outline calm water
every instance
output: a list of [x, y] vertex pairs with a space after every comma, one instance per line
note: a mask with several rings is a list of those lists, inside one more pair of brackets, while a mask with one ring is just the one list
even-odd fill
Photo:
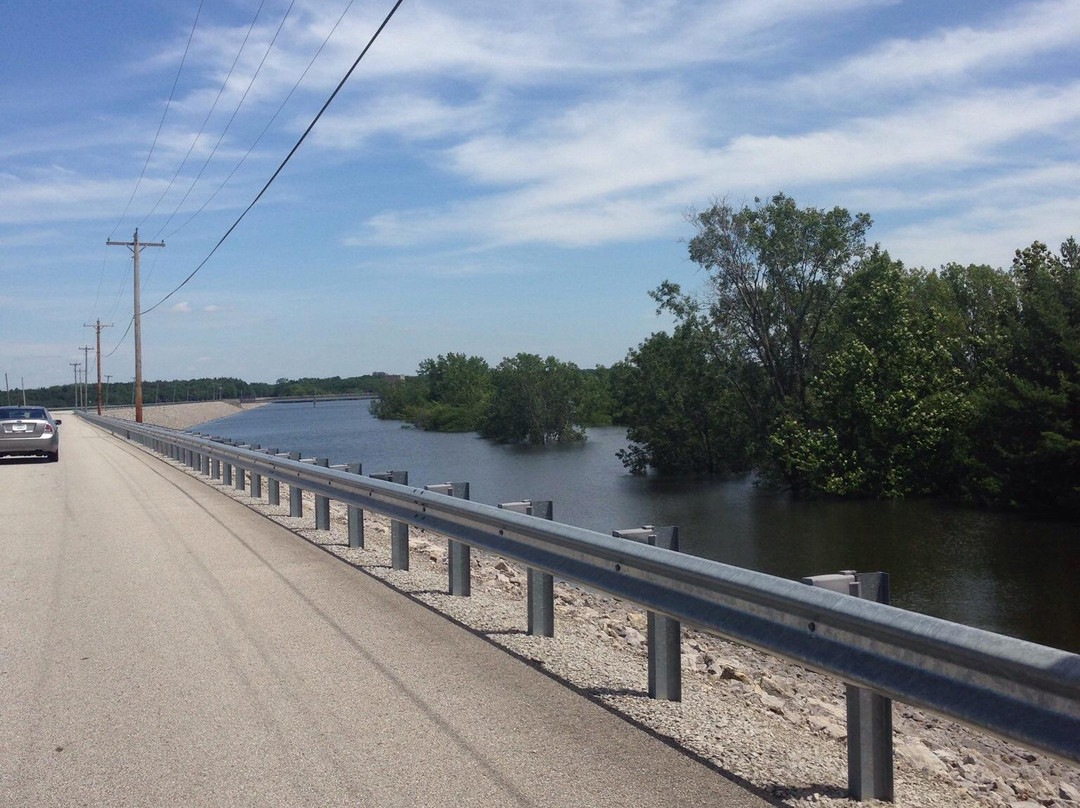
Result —
[[1069, 522], [1043, 521], [932, 502], [805, 502], [755, 487], [750, 481], [674, 480], [626, 475], [614, 452], [626, 444], [622, 428], [589, 429], [587, 441], [578, 445], [541, 448], [497, 445], [471, 434], [427, 433], [371, 417], [366, 400], [309, 404], [273, 404], [200, 425], [199, 431], [331, 459], [332, 463], [362, 461], [365, 473], [404, 468], [413, 485], [468, 480], [474, 500], [491, 504], [518, 499], [553, 499], [556, 520], [602, 531], [645, 524], [678, 525], [683, 551], [788, 578], [848, 569], [889, 571], [894, 605], [1080, 653], [1080, 527]]

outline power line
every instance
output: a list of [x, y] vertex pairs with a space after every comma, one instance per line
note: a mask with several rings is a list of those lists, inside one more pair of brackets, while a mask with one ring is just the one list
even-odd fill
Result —
[[136, 184], [120, 218], [114, 226], [108, 237], [111, 238], [127, 214], [143, 179], [150, 160], [160, 136], [167, 114], [173, 100], [180, 76], [185, 63], [201, 12], [204, 0], [200, 0], [176, 75], [154, 137]]
[[[185, 64], [201, 12], [204, 0], [199, 0], [194, 20], [165, 106], [154, 137], [149, 149], [138, 179], [121, 215], [109, 235], [110, 239], [127, 214], [140, 186], [153, 153], [160, 136], [167, 113], [171, 106], [182, 70]], [[103, 254], [102, 265], [92, 310], [96, 313], [104, 277], [108, 253], [107, 249]]]
[[291, 1], [240, 99], [214, 145], [194, 179], [173, 211], [155, 234], [155, 238], [161, 234], [179, 211], [195, 187], [223, 141], [250, 92], [295, 4], [295, 0]]
[[176, 228], [165, 236], [170, 239], [197, 217], [227, 184], [241, 167], [277, 118], [300, 85], [353, 5], [356, 0], [349, 1], [295, 83], [256, 138], [228, 175], [191, 216]]
[[193, 140], [179, 167], [160, 196], [151, 209], [140, 221], [137, 226], [141, 226], [156, 210], [172, 187], [202, 135], [235, 69], [244, 48], [252, 32], [260, 14], [265, 4], [265, 0], [261, 0], [256, 12], [226, 76], [219, 89], [214, 101], [204, 119], [196, 136]]
[[394, 5], [362, 51], [300, 137], [270, 178], [251, 202], [229, 228], [209, 253], [189, 275], [176, 287], [151, 307], [141, 313], [145, 314], [151, 312], [167, 300], [189, 282], [209, 260], [259, 200], [282, 171], [350, 77], [356, 68], [402, 4], [403, 0], [396, 0]]

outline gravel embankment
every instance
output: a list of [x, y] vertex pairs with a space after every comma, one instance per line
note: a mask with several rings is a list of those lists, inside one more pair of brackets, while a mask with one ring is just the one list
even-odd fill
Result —
[[[410, 598], [420, 601], [617, 713], [716, 767], [721, 772], [783, 805], [852, 805], [846, 796], [846, 734], [842, 684], [801, 667], [705, 634], [683, 631], [683, 702], [654, 702], [646, 696], [645, 614], [626, 604], [561, 583], [556, 584], [556, 637], [540, 638], [525, 635], [525, 572], [505, 559], [473, 550], [473, 596], [466, 598], [445, 595], [447, 575], [445, 538], [413, 527], [410, 543], [410, 572], [390, 569], [388, 519], [365, 514], [365, 549], [348, 549], [345, 506], [333, 502], [331, 531], [313, 530], [313, 497], [305, 493], [303, 518], [289, 518], [288, 486], [281, 486], [281, 505], [270, 506], [216, 480], [208, 483]], [[1080, 768], [1032, 752], [903, 704], [894, 704], [895, 805], [935, 808], [1080, 808]]]
[[[161, 405], [143, 406], [143, 423], [176, 429], [185, 429], [209, 421], [235, 414], [241, 411], [263, 406], [266, 402], [260, 402], [229, 400], [217, 400], [219, 401], [191, 402]], [[133, 406], [124, 408], [110, 408], [104, 414], [112, 417], [130, 420], [134, 420], [135, 415]]]

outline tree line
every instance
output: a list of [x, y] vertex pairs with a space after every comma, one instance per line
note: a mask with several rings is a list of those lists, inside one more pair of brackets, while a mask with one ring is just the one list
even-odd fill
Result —
[[863, 497], [947, 496], [1053, 512], [1080, 511], [1080, 248], [1072, 237], [1055, 252], [1040, 242], [1017, 251], [1010, 269], [951, 263], [934, 270], [906, 267], [878, 245], [867, 244], [870, 215], [800, 206], [780, 194], [739, 208], [721, 200], [689, 216], [697, 232], [688, 243], [690, 257], [704, 272], [704, 287], [693, 295], [666, 281], [651, 293], [658, 309], [677, 320], [671, 333], [654, 333], [610, 369], [583, 370], [550, 357], [519, 354], [490, 369], [482, 358], [452, 353], [422, 362], [417, 376], [390, 387], [373, 409], [379, 417], [407, 419], [426, 429], [475, 431], [497, 439], [539, 443], [580, 439], [587, 424], [615, 423], [627, 427], [630, 446], [619, 455], [633, 473], [725, 475], [755, 471], [762, 480], [805, 494]]
[[[305, 378], [294, 380], [280, 378], [273, 383], [251, 382], [229, 377], [143, 381], [143, 399], [146, 404], [207, 401], [223, 399], [244, 399], [294, 396], [379, 394], [392, 383], [393, 378], [383, 373], [353, 377]], [[26, 401], [50, 408], [76, 407], [76, 388], [73, 383], [25, 390]], [[132, 381], [124, 382], [114, 381], [102, 384], [102, 402], [111, 406], [133, 405], [134, 385]], [[90, 406], [96, 407], [97, 397], [96, 380], [88, 385]], [[21, 403], [24, 391], [14, 390], [5, 394], [12, 403]], [[82, 387], [80, 382], [78, 405], [82, 406]]]
[[606, 369], [584, 370], [571, 363], [527, 353], [506, 358], [493, 368], [482, 358], [458, 353], [449, 353], [421, 362], [416, 377], [409, 377], [390, 386], [372, 406], [372, 412], [379, 418], [409, 421], [424, 429], [440, 431], [474, 431], [498, 441], [542, 444], [583, 440], [585, 427], [611, 424], [611, 404]]
[[698, 294], [687, 294], [674, 283], [664, 283], [652, 293], [659, 310], [673, 314], [678, 323], [672, 334], [653, 334], [611, 371], [617, 421], [626, 424], [632, 445], [622, 459], [634, 471], [731, 473], [752, 470], [795, 491], [843, 496], [894, 498], [915, 495], [944, 495], [1050, 511], [1080, 511], [1080, 245], [1071, 237], [1055, 252], [1040, 242], [1017, 251], [1010, 269], [952, 263], [931, 271], [907, 268], [879, 246], [866, 244], [869, 215], [801, 207], [782, 194], [738, 208], [721, 200], [691, 217], [697, 232], [689, 242], [690, 258], [704, 270], [705, 286]]

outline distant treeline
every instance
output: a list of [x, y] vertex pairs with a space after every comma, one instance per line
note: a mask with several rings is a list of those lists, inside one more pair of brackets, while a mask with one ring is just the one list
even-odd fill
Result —
[[[293, 396], [381, 394], [394, 378], [382, 373], [356, 377], [306, 378], [294, 380], [282, 378], [273, 383], [249, 382], [234, 378], [226, 377], [179, 380], [156, 380], [143, 382], [143, 399], [145, 404]], [[25, 390], [26, 401], [52, 408], [75, 407], [75, 384]], [[102, 402], [111, 405], [133, 405], [133, 382], [120, 382], [102, 383]], [[97, 380], [92, 380], [89, 386], [90, 407], [97, 407]], [[22, 390], [14, 390], [7, 394], [13, 403], [22, 403]], [[81, 384], [78, 402], [82, 403]]]
[[625, 424], [631, 444], [621, 459], [634, 473], [723, 474], [756, 471], [762, 479], [803, 493], [855, 497], [948, 496], [1057, 513], [1080, 511], [1080, 246], [1070, 237], [1056, 253], [1038, 241], [1016, 253], [1011, 269], [950, 263], [935, 270], [909, 269], [864, 239], [872, 221], [867, 214], [799, 207], [783, 194], [738, 209], [722, 201], [690, 217], [698, 232], [689, 242], [689, 255], [705, 272], [703, 291], [691, 296], [669, 281], [651, 293], [659, 308], [677, 318], [673, 333], [654, 333], [611, 369], [583, 370], [555, 359], [520, 353], [491, 369], [481, 358], [452, 353], [422, 362], [417, 376], [388, 387], [372, 410], [380, 417], [407, 419], [429, 430], [473, 430], [500, 440], [539, 442], [580, 439], [585, 424]]
[[541, 444], [581, 440], [584, 436], [583, 426], [611, 425], [610, 386], [606, 369], [583, 370], [570, 363], [523, 352], [491, 368], [483, 358], [451, 353], [421, 362], [417, 375], [390, 385], [379, 400], [372, 404], [372, 411], [378, 418], [407, 420], [424, 429], [451, 432], [474, 431], [498, 441]]

